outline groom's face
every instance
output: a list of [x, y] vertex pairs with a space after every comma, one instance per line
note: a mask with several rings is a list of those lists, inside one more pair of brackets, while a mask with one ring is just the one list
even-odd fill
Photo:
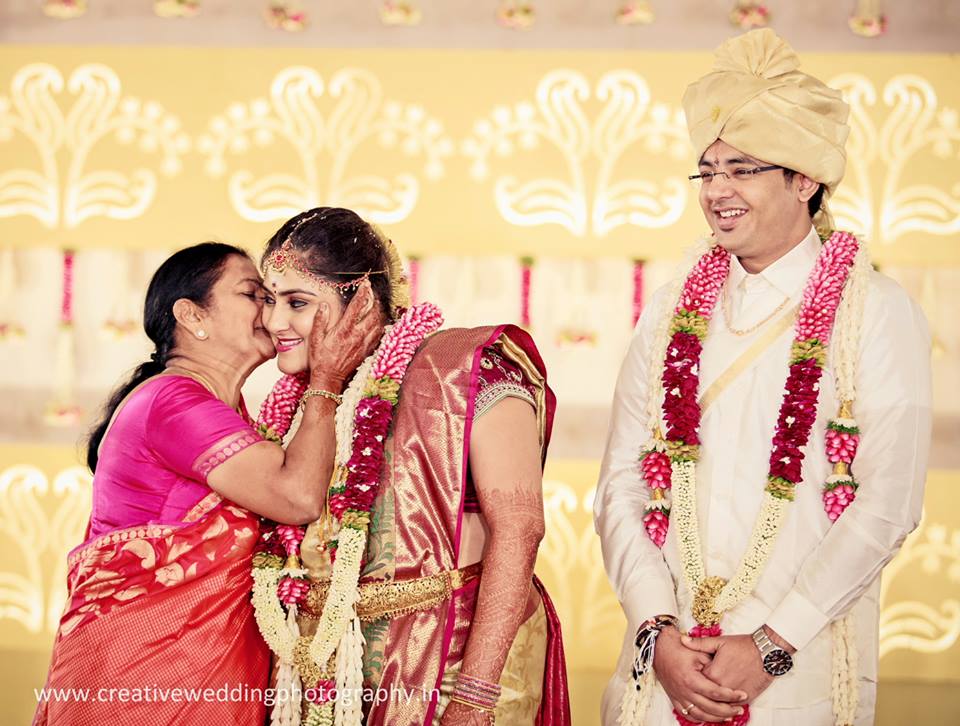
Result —
[[704, 214], [720, 245], [736, 256], [749, 257], [761, 255], [765, 246], [782, 244], [784, 233], [795, 228], [801, 215], [809, 219], [805, 200], [798, 190], [799, 180], [806, 179], [798, 174], [791, 179], [786, 179], [782, 168], [756, 173], [750, 171], [771, 164], [744, 153], [719, 139], [705, 151], [699, 162], [699, 173], [711, 173], [716, 175], [701, 182], [699, 201]]

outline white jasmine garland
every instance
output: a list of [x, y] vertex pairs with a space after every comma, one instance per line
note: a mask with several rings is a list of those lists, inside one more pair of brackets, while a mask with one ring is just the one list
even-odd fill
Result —
[[861, 243], [854, 262], [838, 308], [834, 328], [835, 332], [830, 351], [836, 384], [837, 396], [840, 401], [852, 402], [856, 400], [856, 389], [855, 382], [863, 314], [870, 273], [872, 269], [866, 244]]
[[[293, 663], [280, 661], [278, 667], [276, 688], [278, 693], [287, 692], [290, 698], [278, 699], [271, 712], [270, 726], [299, 726], [301, 722], [301, 715], [302, 711], [300, 702], [301, 686], [301, 680], [297, 669]], [[287, 628], [295, 643], [300, 634], [297, 619], [297, 606], [292, 604], [288, 607], [287, 622]]]
[[321, 705], [314, 704], [310, 704], [305, 722], [305, 726], [334, 726], [334, 718], [332, 703], [328, 702]]
[[764, 492], [761, 508], [745, 554], [735, 574], [722, 589], [714, 604], [714, 608], [717, 613], [723, 613], [735, 607], [753, 592], [770, 556], [786, 514], [787, 500], [772, 495], [768, 492]]
[[334, 652], [345, 630], [355, 615], [355, 603], [359, 600], [358, 583], [361, 562], [366, 546], [366, 533], [351, 527], [343, 527], [338, 535], [336, 556], [331, 577], [330, 587], [317, 628], [315, 635], [310, 644], [309, 653], [314, 662], [323, 668]]
[[639, 685], [629, 680], [626, 687], [627, 691], [621, 703], [621, 709], [617, 723], [621, 726], [641, 726], [650, 702], [653, 691], [657, 683], [653, 668], [649, 667], [641, 677]]
[[[334, 708], [334, 720], [336, 724], [344, 726], [360, 726], [362, 721], [363, 677], [363, 650], [365, 643], [359, 619], [354, 617], [343, 634], [337, 649], [336, 670], [336, 684], [338, 696]], [[344, 693], [349, 695], [344, 699]]]
[[691, 592], [696, 593], [706, 576], [705, 569], [701, 555], [701, 546], [699, 528], [696, 516], [696, 464], [692, 461], [672, 461], [671, 466], [671, 476], [674, 505], [671, 512], [677, 535], [677, 541], [684, 575]]
[[259, 629], [264, 640], [282, 663], [293, 664], [293, 653], [297, 640], [291, 633], [286, 622], [286, 615], [277, 596], [277, 588], [282, 576], [282, 570], [278, 568], [257, 567], [252, 570], [254, 582], [252, 600]]

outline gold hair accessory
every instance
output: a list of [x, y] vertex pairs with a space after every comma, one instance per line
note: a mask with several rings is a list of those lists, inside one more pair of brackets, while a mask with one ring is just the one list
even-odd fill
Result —
[[395, 313], [401, 309], [409, 307], [411, 303], [409, 281], [406, 275], [404, 266], [397, 248], [394, 244], [379, 227], [371, 224], [378, 239], [382, 244], [387, 256], [387, 271], [391, 294], [390, 306]]
[[[289, 268], [321, 287], [328, 287], [336, 290], [341, 294], [345, 294], [348, 290], [357, 288], [373, 274], [387, 274], [387, 270], [366, 271], [355, 279], [343, 282], [334, 282], [323, 276], [313, 273], [304, 263], [301, 257], [294, 248], [288, 237], [279, 248], [273, 251], [264, 262], [263, 273], [272, 272], [282, 274]], [[329, 275], [353, 275], [359, 273], [353, 272], [346, 272], [332, 271], [324, 274]]]

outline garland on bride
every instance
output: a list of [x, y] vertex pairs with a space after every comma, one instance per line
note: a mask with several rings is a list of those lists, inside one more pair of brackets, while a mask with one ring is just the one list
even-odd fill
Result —
[[[692, 614], [697, 624], [689, 633], [693, 638], [721, 635], [720, 618], [752, 593], [766, 565], [801, 477], [803, 454], [818, 412], [819, 382], [830, 352], [840, 404], [838, 415], [827, 424], [825, 453], [834, 470], [825, 483], [822, 495], [827, 516], [834, 522], [855, 497], [857, 484], [850, 471], [859, 442], [859, 430], [852, 416], [860, 322], [870, 266], [865, 250], [850, 233], [837, 232], [826, 240], [805, 286], [795, 323], [788, 375], [771, 448], [761, 507], [746, 553], [730, 581], [706, 573], [701, 544], [696, 499], [696, 468], [701, 446], [699, 435], [701, 411], [698, 399], [700, 358], [709, 323], [729, 271], [731, 255], [716, 243], [700, 250], [691, 270], [675, 284], [672, 295], [678, 302], [657, 326], [651, 358], [664, 364], [649, 366], [647, 418], [651, 438], [641, 451], [640, 471], [650, 491], [642, 523], [656, 547], [664, 546], [671, 518], [676, 523], [676, 539], [686, 583], [693, 596]], [[834, 623], [834, 711], [837, 724], [851, 724], [856, 707], [856, 664], [849, 616]], [[634, 668], [634, 679], [622, 702], [621, 725], [641, 725], [656, 680], [652, 668]], [[749, 706], [732, 722], [739, 726], [749, 721]], [[694, 724], [675, 710], [680, 726]], [[661, 427], [661, 403], [666, 435]]]
[[[253, 603], [260, 632], [279, 661], [278, 685], [298, 690], [301, 683], [309, 702], [306, 726], [358, 726], [361, 722], [362, 661], [364, 642], [355, 606], [359, 598], [358, 584], [372, 509], [380, 489], [385, 445], [405, 374], [420, 344], [443, 324], [441, 310], [428, 302], [408, 309], [395, 324], [387, 327], [375, 352], [360, 365], [336, 410], [336, 463], [328, 495], [328, 508], [340, 527], [336, 539], [328, 544], [333, 565], [329, 591], [314, 636], [300, 636], [296, 621], [297, 607], [309, 589], [309, 582], [298, 558], [305, 527], [266, 523], [253, 559]], [[279, 442], [288, 431], [307, 382], [302, 376], [283, 376], [263, 405], [257, 427], [265, 437]], [[294, 726], [301, 721], [298, 702], [276, 705], [270, 722], [275, 725]], [[350, 692], [351, 698], [337, 698]]]

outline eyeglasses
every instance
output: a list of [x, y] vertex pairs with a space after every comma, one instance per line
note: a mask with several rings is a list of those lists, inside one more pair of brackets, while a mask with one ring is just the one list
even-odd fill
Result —
[[732, 182], [744, 182], [750, 179], [757, 174], [769, 171], [784, 168], [778, 165], [767, 165], [769, 166], [749, 167], [740, 167], [728, 172], [723, 171], [709, 172], [703, 172], [695, 175], [691, 175], [687, 178], [696, 185], [709, 185], [715, 177], [721, 176]]

